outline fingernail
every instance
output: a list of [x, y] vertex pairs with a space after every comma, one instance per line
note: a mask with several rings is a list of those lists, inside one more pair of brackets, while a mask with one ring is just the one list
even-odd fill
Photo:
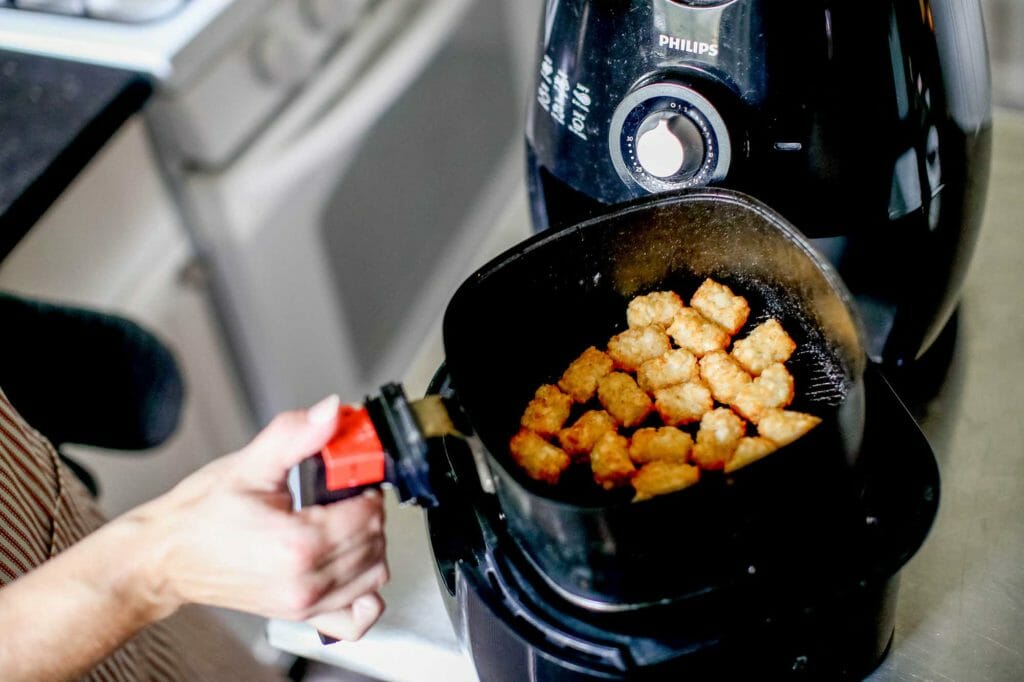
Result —
[[340, 405], [340, 399], [337, 394], [333, 394], [326, 397], [310, 408], [307, 412], [307, 418], [310, 423], [315, 424], [324, 424], [336, 418], [337, 413]]
[[355, 600], [352, 605], [354, 613], [362, 619], [370, 618], [376, 616], [377, 606], [376, 599], [369, 595], [363, 595]]
[[379, 489], [375, 488], [367, 488], [362, 494], [365, 498], [375, 499], [381, 497], [381, 493]]

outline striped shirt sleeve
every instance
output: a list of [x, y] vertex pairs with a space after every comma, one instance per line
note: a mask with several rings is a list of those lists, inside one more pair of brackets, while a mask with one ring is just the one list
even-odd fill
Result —
[[[104, 523], [103, 515], [88, 492], [69, 469], [62, 464], [51, 444], [25, 422], [0, 389], [0, 589], [80, 540]], [[84, 679], [96, 682], [254, 680], [280, 680], [281, 676], [269, 668], [259, 665], [239, 643], [204, 608], [187, 607], [176, 614], [143, 630], [90, 672]]]

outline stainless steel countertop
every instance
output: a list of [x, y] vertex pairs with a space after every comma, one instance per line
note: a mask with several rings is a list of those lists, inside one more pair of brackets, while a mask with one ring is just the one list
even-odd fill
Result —
[[1007, 112], [996, 113], [992, 173], [983, 228], [963, 293], [956, 351], [946, 382], [920, 422], [939, 461], [942, 480], [940, 510], [928, 540], [902, 572], [895, 640], [888, 658], [869, 680], [925, 680], [997, 681], [1024, 680], [1024, 405], [1024, 308], [1021, 304], [1024, 287], [1024, 115]]

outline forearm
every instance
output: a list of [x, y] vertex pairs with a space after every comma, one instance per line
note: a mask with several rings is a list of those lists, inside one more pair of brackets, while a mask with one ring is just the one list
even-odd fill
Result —
[[153, 567], [146, 550], [149, 543], [144, 515], [129, 514], [111, 522], [64, 552], [6, 586], [0, 589], [0, 678], [7, 680], [52, 680], [76, 678], [88, 672], [148, 624], [168, 614], [166, 605], [157, 604], [151, 598], [149, 586]]
[[383, 607], [377, 591], [388, 577], [382, 532], [384, 516], [380, 493], [369, 493], [329, 506], [293, 511], [284, 480], [290, 467], [323, 448], [335, 432], [339, 400], [335, 395], [306, 412], [282, 413], [244, 449], [205, 465], [162, 496], [109, 523], [64, 552], [0, 590], [0, 681], [71, 679], [88, 672], [146, 626], [172, 613], [183, 603], [199, 603], [247, 611], [267, 617], [317, 621], [317, 627], [334, 637], [357, 640], [379, 616]]

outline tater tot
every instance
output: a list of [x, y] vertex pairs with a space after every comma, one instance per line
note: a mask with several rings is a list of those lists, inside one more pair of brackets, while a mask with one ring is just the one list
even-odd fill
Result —
[[616, 421], [623, 426], [630, 427], [636, 426], [646, 419], [652, 408], [652, 402], [648, 396], [636, 383], [630, 375], [619, 372], [614, 372], [599, 380], [597, 393], [599, 402]]
[[744, 422], [728, 408], [718, 408], [702, 416], [692, 455], [693, 461], [704, 469], [723, 469], [727, 461], [732, 457], [740, 439], [745, 435], [746, 429]]
[[755, 328], [746, 338], [737, 340], [733, 345], [732, 356], [742, 367], [755, 376], [760, 375], [764, 369], [775, 363], [786, 362], [796, 348], [796, 344], [776, 319], [769, 319]]
[[666, 425], [675, 426], [699, 421], [704, 413], [712, 409], [713, 401], [710, 391], [704, 384], [698, 381], [693, 381], [661, 389], [654, 392], [655, 400], [655, 408]]
[[679, 346], [689, 351], [698, 357], [715, 350], [723, 350], [729, 345], [730, 337], [725, 330], [701, 315], [698, 311], [691, 308], [686, 308], [677, 314], [667, 331], [672, 338]]
[[606, 489], [610, 489], [627, 484], [635, 472], [635, 468], [628, 455], [628, 439], [615, 433], [605, 433], [598, 440], [591, 453], [591, 465], [594, 481]]
[[745, 297], [734, 294], [730, 288], [709, 278], [704, 281], [691, 298], [690, 304], [705, 317], [714, 322], [731, 335], [739, 331], [746, 321], [750, 311], [749, 305]]
[[713, 398], [717, 401], [724, 404], [731, 404], [740, 390], [745, 386], [751, 383], [751, 376], [742, 368], [724, 351], [711, 351], [699, 360], [700, 375], [711, 391]]
[[596, 390], [598, 380], [612, 371], [614, 362], [609, 355], [591, 346], [570, 364], [562, 376], [558, 383], [559, 388], [571, 396], [577, 403], [584, 403], [592, 398]]
[[617, 424], [614, 418], [607, 412], [603, 410], [592, 410], [585, 413], [571, 426], [560, 431], [558, 437], [563, 450], [571, 456], [575, 462], [585, 460], [600, 437], [606, 433], [616, 433]]
[[638, 502], [660, 495], [684, 489], [698, 482], [700, 478], [700, 471], [697, 467], [678, 462], [661, 460], [651, 462], [643, 466], [633, 477], [632, 484], [636, 492], [633, 501]]
[[630, 328], [640, 328], [654, 325], [663, 328], [667, 327], [673, 320], [676, 314], [684, 308], [683, 302], [679, 295], [670, 291], [662, 291], [636, 297], [631, 300], [627, 307], [627, 323]]
[[537, 389], [534, 397], [527, 406], [521, 419], [521, 426], [543, 436], [553, 436], [561, 429], [570, 413], [573, 402], [571, 396], [561, 392], [556, 386], [546, 384]]
[[724, 469], [725, 473], [730, 473], [761, 459], [776, 450], [778, 446], [772, 441], [763, 437], [745, 437], [740, 439], [732, 456], [726, 463]]
[[793, 378], [782, 363], [775, 363], [765, 368], [762, 374], [740, 390], [731, 404], [734, 410], [743, 417], [755, 424], [759, 423], [763, 414], [768, 410], [787, 406], [792, 402], [795, 390]]
[[557, 483], [561, 475], [570, 466], [570, 456], [561, 449], [553, 445], [537, 434], [527, 429], [522, 429], [510, 440], [510, 449], [513, 459], [531, 478], [551, 484]]
[[636, 371], [640, 366], [645, 361], [662, 355], [671, 349], [670, 339], [663, 329], [652, 326], [641, 328], [629, 329], [611, 338], [608, 343], [608, 352], [618, 368], [628, 371]]
[[650, 359], [641, 364], [637, 373], [637, 380], [640, 387], [647, 392], [652, 392], [658, 389], [695, 380], [699, 373], [696, 357], [686, 349], [671, 349], [666, 353], [658, 357]]
[[633, 435], [630, 442], [629, 455], [633, 462], [639, 465], [658, 460], [684, 462], [688, 460], [693, 444], [693, 439], [689, 434], [677, 428], [668, 427], [638, 429]]
[[760, 435], [774, 442], [780, 447], [796, 440], [808, 432], [820, 423], [821, 419], [815, 416], [799, 412], [775, 409], [765, 411], [758, 425], [758, 431]]

